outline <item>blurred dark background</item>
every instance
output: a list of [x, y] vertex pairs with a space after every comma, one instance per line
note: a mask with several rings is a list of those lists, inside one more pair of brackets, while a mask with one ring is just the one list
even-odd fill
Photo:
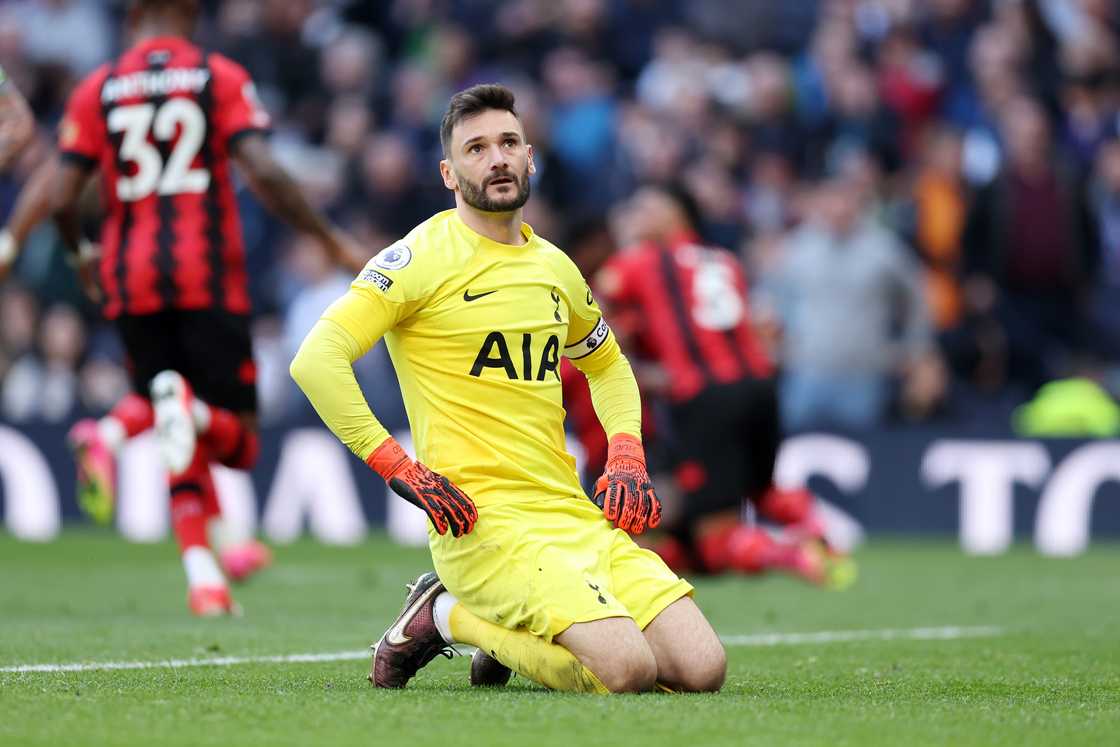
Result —
[[[513, 86], [539, 169], [526, 218], [538, 232], [562, 245], [572, 217], [605, 210], [620, 244], [627, 244], [626, 200], [642, 182], [682, 182], [700, 204], [703, 239], [736, 252], [751, 279], [753, 317], [784, 369], [783, 405], [789, 426], [804, 430], [828, 421], [852, 430], [905, 421], [952, 427], [1011, 423], [1015, 407], [1033, 398], [1044, 383], [1077, 376], [1093, 386], [1061, 397], [1055, 421], [1036, 411], [1037, 428], [1075, 421], [1082, 435], [1111, 435], [1116, 418], [1097, 418], [1120, 384], [1120, 4], [1107, 0], [388, 0], [381, 2], [230, 0], [206, 2], [199, 40], [246, 66], [275, 122], [272, 144], [318, 205], [364, 240], [373, 253], [452, 201], [438, 180], [439, 120], [450, 94], [473, 83], [498, 80]], [[34, 234], [12, 278], [0, 290], [0, 416], [9, 422], [70, 421], [79, 413], [104, 413], [127, 387], [115, 334], [82, 297], [51, 227]], [[39, 139], [0, 181], [0, 215], [7, 215], [24, 180], [49, 151], [66, 96], [79, 78], [121, 50], [123, 3], [79, 0], [7, 0], [0, 5], [0, 62], [35, 108]], [[287, 374], [287, 363], [305, 332], [351, 279], [330, 267], [318, 245], [282, 229], [240, 190], [253, 290], [263, 415], [273, 423], [310, 416]], [[359, 377], [375, 409], [390, 425], [403, 418], [387, 358], [381, 352], [360, 363]], [[865, 392], [846, 414], [828, 411], [829, 391]]]

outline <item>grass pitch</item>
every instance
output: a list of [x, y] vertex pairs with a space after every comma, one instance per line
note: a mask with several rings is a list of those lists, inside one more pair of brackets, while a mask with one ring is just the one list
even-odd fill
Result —
[[[277, 564], [236, 593], [246, 613], [241, 619], [198, 621], [187, 615], [181, 571], [172, 545], [138, 546], [98, 532], [70, 531], [58, 543], [31, 546], [0, 536], [0, 670], [0, 720], [1, 745], [508, 745], [523, 747], [542, 745], [1116, 745], [1120, 728], [1120, 545], [1097, 545], [1086, 556], [1069, 560], [1043, 559], [1024, 547], [996, 559], [965, 558], [950, 542], [876, 542], [859, 554], [861, 578], [854, 590], [825, 593], [788, 578], [699, 580], [697, 601], [730, 644], [728, 684], [720, 695], [590, 697], [546, 692], [517, 677], [505, 690], [470, 691], [465, 658], [437, 659], [402, 692], [373, 691], [365, 681], [368, 661], [242, 663], [183, 667], [152, 662], [359, 651], [380, 635], [400, 609], [404, 582], [429, 567], [426, 551], [397, 548], [380, 536], [355, 549], [328, 548], [307, 542], [277, 549]], [[992, 635], [931, 641], [874, 632], [945, 626], [993, 627]], [[14, 665], [128, 661], [145, 663], [145, 669], [14, 673]], [[865, 640], [760, 639], [757, 634], [867, 630]]]

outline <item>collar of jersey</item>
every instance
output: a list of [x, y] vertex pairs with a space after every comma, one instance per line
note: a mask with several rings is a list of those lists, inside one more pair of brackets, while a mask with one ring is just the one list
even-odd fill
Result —
[[522, 245], [512, 245], [495, 241], [478, 233], [469, 227], [460, 217], [457, 212], [453, 211], [452, 219], [457, 228], [474, 243], [476, 247], [510, 253], [521, 253], [535, 245], [536, 234], [528, 223], [523, 221], [521, 227], [521, 234], [526, 239], [526, 243]]

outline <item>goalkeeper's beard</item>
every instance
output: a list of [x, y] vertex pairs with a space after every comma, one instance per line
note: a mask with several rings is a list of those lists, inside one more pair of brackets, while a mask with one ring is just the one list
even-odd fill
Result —
[[[529, 198], [531, 189], [528, 168], [519, 176], [510, 173], [494, 174], [489, 176], [480, 184], [476, 184], [467, 179], [456, 174], [456, 181], [463, 199], [470, 207], [483, 212], [499, 213], [512, 212], [524, 206]], [[513, 179], [518, 190], [513, 196], [500, 198], [490, 198], [486, 191], [490, 183], [494, 180], [503, 177]]]

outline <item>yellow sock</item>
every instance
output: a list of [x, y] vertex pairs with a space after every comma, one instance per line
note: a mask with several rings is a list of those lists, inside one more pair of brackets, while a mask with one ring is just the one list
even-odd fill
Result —
[[480, 618], [466, 609], [460, 602], [451, 609], [449, 619], [451, 631], [455, 641], [477, 646], [514, 671], [553, 690], [586, 693], [609, 694], [608, 690], [595, 675], [564, 647], [533, 635], [524, 629], [510, 630]]

